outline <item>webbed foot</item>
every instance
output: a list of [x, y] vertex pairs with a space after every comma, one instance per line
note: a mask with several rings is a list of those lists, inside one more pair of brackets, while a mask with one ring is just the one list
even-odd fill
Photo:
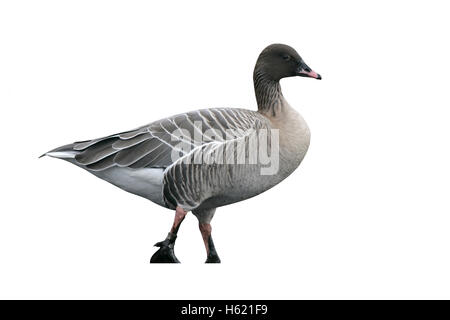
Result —
[[156, 243], [155, 246], [160, 248], [153, 255], [150, 260], [150, 263], [180, 263], [180, 262], [175, 255], [174, 250], [174, 246], [176, 237], [172, 239], [167, 238], [163, 241]]

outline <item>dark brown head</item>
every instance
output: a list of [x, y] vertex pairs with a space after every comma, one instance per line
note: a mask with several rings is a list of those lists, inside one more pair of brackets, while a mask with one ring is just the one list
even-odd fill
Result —
[[283, 78], [295, 76], [310, 77], [320, 80], [321, 76], [309, 68], [296, 51], [290, 46], [282, 44], [272, 44], [264, 49], [259, 56], [255, 68], [255, 72], [265, 76], [271, 80], [278, 81]]

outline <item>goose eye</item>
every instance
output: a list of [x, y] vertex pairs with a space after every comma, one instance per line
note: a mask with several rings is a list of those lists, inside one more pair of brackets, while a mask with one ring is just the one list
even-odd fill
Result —
[[283, 55], [283, 60], [288, 61], [292, 58], [288, 55]]

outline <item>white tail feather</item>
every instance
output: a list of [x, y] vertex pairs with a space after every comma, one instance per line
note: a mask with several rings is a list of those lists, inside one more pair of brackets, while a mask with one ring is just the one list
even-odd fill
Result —
[[65, 159], [70, 159], [74, 158], [77, 153], [76, 151], [51, 151], [46, 153], [45, 154], [45, 155], [56, 158]]

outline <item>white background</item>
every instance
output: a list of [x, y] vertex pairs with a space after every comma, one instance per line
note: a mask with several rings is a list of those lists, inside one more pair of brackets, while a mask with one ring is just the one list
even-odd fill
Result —
[[[0, 217], [0, 298], [256, 298], [450, 298], [449, 122], [450, 113], [449, 84], [450, 61], [448, 9], [444, 1], [269, 1], [185, 1], [2, 1], [0, 5], [1, 208]], [[276, 41], [295, 47], [310, 67], [323, 75], [323, 81], [292, 77], [281, 82], [286, 99], [303, 114], [313, 132], [310, 150], [300, 168], [281, 184], [256, 198], [219, 209], [213, 221], [213, 235], [222, 265], [204, 265], [205, 254], [196, 219], [190, 214], [181, 227], [175, 250], [182, 265], [149, 265], [154, 243], [164, 238], [172, 222], [173, 213], [148, 201], [125, 192], [64, 161], [49, 158], [37, 159], [40, 154], [63, 144], [124, 131], [173, 114], [206, 107], [243, 107], [256, 110], [252, 80], [253, 67], [260, 50]]]

